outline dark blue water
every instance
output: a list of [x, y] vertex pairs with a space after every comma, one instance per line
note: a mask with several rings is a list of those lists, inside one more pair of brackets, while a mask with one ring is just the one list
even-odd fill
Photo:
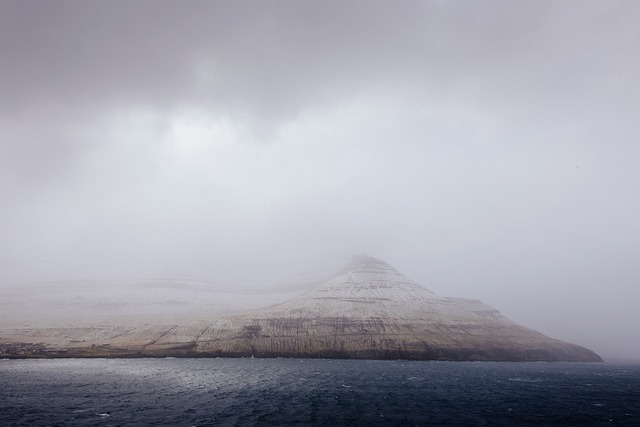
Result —
[[329, 426], [352, 425], [372, 426], [381, 425], [621, 425], [640, 426], [640, 364], [436, 362], [270, 359], [164, 359], [106, 360], [69, 359], [65, 360], [0, 360], [0, 426], [131, 426], [158, 425], [169, 426], [324, 425]]

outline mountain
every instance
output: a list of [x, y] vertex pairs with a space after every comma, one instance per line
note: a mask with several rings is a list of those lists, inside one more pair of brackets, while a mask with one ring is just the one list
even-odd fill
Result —
[[582, 347], [551, 338], [510, 321], [493, 308], [475, 300], [441, 297], [409, 279], [385, 262], [366, 256], [358, 256], [344, 269], [314, 288], [275, 305], [235, 314], [224, 314], [213, 320], [162, 325], [67, 328], [28, 328], [0, 331], [0, 350], [9, 356], [34, 357], [86, 356], [115, 357], [166, 356], [226, 357], [283, 357], [444, 360], [541, 361], [602, 361], [596, 353]]
[[196, 276], [181, 274], [174, 274], [134, 280], [85, 280], [63, 281], [27, 284], [19, 287], [0, 287], [0, 328], [29, 328], [108, 325], [113, 326], [129, 326], [145, 324], [189, 323], [195, 320], [214, 318], [244, 309], [251, 309], [284, 301], [301, 293], [305, 289], [255, 289], [248, 287], [230, 288]]

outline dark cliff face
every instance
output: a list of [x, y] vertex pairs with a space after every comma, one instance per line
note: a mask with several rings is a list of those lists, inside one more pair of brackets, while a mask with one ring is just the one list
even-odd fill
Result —
[[[22, 342], [48, 342], [50, 347], [30, 352], [36, 357], [69, 356], [126, 357], [150, 356], [231, 357], [288, 357], [441, 360], [532, 361], [603, 361], [594, 352], [579, 346], [553, 339], [516, 324], [503, 316], [496, 310], [478, 301], [438, 296], [402, 275], [393, 266], [367, 256], [358, 258], [338, 274], [311, 291], [283, 303], [243, 314], [195, 324], [130, 328], [91, 328], [22, 332]], [[52, 346], [65, 351], [56, 353]]]

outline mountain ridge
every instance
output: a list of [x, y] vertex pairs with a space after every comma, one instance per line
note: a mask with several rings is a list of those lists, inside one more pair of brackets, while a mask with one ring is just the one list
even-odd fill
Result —
[[356, 256], [350, 264], [315, 287], [276, 304], [194, 322], [182, 322], [169, 325], [153, 324], [138, 326], [67, 328], [0, 330], [0, 351], [12, 357], [5, 349], [15, 351], [15, 345], [34, 343], [41, 346], [30, 350], [26, 347], [16, 357], [154, 357], [174, 356], [197, 357], [284, 357], [443, 360], [542, 361], [603, 361], [597, 354], [580, 346], [553, 339], [509, 320], [497, 310], [477, 300], [441, 297], [403, 275], [392, 266], [378, 259], [366, 256]]

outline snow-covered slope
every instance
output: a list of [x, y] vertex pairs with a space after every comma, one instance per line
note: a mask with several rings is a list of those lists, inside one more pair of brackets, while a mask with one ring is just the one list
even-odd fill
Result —
[[254, 355], [302, 355], [312, 357], [412, 358], [421, 359], [492, 360], [601, 360], [594, 353], [581, 347], [550, 338], [514, 323], [486, 304], [473, 300], [440, 297], [419, 284], [409, 279], [385, 262], [368, 256], [358, 256], [343, 270], [316, 288], [280, 304], [230, 317], [236, 324], [243, 325], [243, 336]]
[[[327, 280], [316, 288], [275, 306], [252, 313], [252, 315], [263, 315], [266, 319], [284, 316], [306, 318], [340, 317], [359, 318], [376, 318], [414, 320], [418, 319], [452, 323], [467, 322], [488, 315], [506, 320], [495, 310], [477, 301], [440, 297], [402, 274], [389, 264], [369, 256], [356, 256], [350, 264], [333, 277]], [[472, 310], [471, 305], [476, 305]]]
[[[182, 320], [151, 324], [74, 327], [9, 329], [0, 330], [0, 349], [16, 352], [15, 343], [45, 343], [43, 348], [22, 347], [22, 353], [37, 357], [44, 355], [85, 356], [218, 356], [386, 358], [465, 360], [538, 360], [601, 361], [595, 353], [579, 346], [553, 339], [509, 321], [496, 310], [478, 301], [441, 297], [409, 279], [385, 262], [366, 256], [358, 256], [352, 263], [313, 289], [300, 293], [267, 293], [257, 300], [252, 293], [251, 302], [266, 304], [283, 301], [269, 306], [228, 315], [239, 294], [228, 295], [212, 286], [181, 282], [137, 284], [135, 289], [147, 289], [145, 302], [156, 301], [158, 307], [166, 307], [168, 301], [180, 301], [186, 291], [192, 297], [185, 306], [203, 315], [198, 322], [192, 314], [189, 321]], [[226, 302], [228, 311], [217, 306]]]
[[198, 277], [185, 275], [174, 275], [135, 280], [89, 281], [85, 280], [39, 283], [10, 288], [0, 288], [0, 328], [70, 326], [122, 325], [129, 326], [151, 323], [162, 323], [187, 322], [215, 318], [230, 313], [254, 308], [283, 301], [304, 291], [296, 288], [268, 290], [226, 287]]

